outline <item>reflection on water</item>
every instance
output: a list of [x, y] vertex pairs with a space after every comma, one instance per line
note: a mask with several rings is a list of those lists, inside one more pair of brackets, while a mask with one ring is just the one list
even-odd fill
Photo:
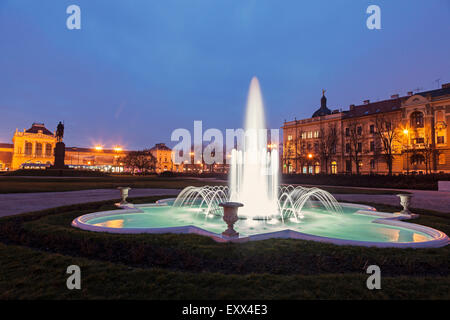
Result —
[[94, 226], [98, 226], [112, 228], [124, 228], [124, 219], [115, 219], [113, 220], [108, 220], [106, 221], [93, 224]]
[[[408, 243], [413, 242], [423, 242], [432, 239], [427, 234], [409, 229], [372, 222], [376, 217], [367, 215], [355, 214], [356, 209], [337, 215], [329, 215], [318, 210], [305, 212], [304, 219], [297, 221], [285, 220], [284, 223], [276, 219], [265, 221], [249, 219], [241, 219], [236, 222], [235, 228], [242, 236], [246, 236], [289, 229], [307, 234], [331, 238], [360, 241]], [[168, 207], [155, 207], [143, 208], [143, 213], [116, 214], [91, 219], [88, 223], [95, 226], [110, 228], [163, 228], [195, 225], [205, 230], [219, 234], [226, 229], [226, 225], [221, 216], [204, 216], [191, 209]]]

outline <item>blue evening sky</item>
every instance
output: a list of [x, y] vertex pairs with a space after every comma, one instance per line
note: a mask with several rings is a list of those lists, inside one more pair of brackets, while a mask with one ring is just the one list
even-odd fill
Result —
[[[320, 104], [321, 89], [325, 88], [330, 107], [347, 109], [350, 104], [359, 104], [366, 99], [374, 101], [388, 98], [393, 93], [404, 94], [419, 87], [425, 90], [437, 87], [436, 78], [442, 83], [450, 81], [450, 0], [371, 0], [310, 1], [240, 0], [103, 0], [0, 0], [0, 142], [10, 142], [15, 129], [29, 128], [32, 122], [44, 122], [52, 132], [60, 119], [66, 123], [65, 143], [69, 146], [91, 146], [101, 142], [106, 148], [118, 143], [130, 149], [150, 147], [158, 142], [170, 142], [171, 132], [177, 128], [193, 129], [193, 120], [203, 120], [204, 128], [237, 128], [242, 126], [247, 90], [252, 76], [258, 76], [261, 84], [269, 127], [278, 128], [284, 121], [309, 117]], [[371, 3], [381, 6], [382, 30], [367, 30], [366, 25], [366, 9]], [[67, 30], [66, 25], [66, 7], [74, 3], [81, 7], [81, 30]]]

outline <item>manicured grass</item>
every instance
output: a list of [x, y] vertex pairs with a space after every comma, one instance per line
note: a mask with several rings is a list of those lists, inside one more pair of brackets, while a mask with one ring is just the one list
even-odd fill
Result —
[[[115, 188], [119, 186], [129, 186], [133, 188], [168, 188], [181, 189], [188, 186], [219, 185], [226, 185], [227, 181], [220, 181], [209, 179], [202, 179], [183, 177], [138, 176], [121, 176], [99, 177], [80, 177], [72, 178], [68, 177], [62, 178], [40, 177], [8, 177], [0, 177], [0, 193], [14, 193], [47, 192], [70, 191], [94, 189], [108, 189]], [[347, 194], [397, 194], [398, 191], [386, 189], [387, 190], [332, 187], [320, 187], [323, 189], [332, 193]]]
[[[367, 274], [323, 274], [311, 276], [305, 275], [253, 274], [240, 275], [204, 272], [198, 273], [173, 271], [154, 268], [149, 269], [128, 267], [126, 265], [45, 252], [24, 247], [11, 245], [7, 246], [0, 243], [0, 275], [0, 299], [177, 299], [241, 299], [245, 300], [264, 299], [450, 299], [448, 288], [450, 281], [448, 276], [416, 278], [406, 277], [382, 277], [382, 290], [368, 290], [366, 286]], [[67, 290], [66, 281], [68, 276], [65, 272], [68, 266], [74, 264], [81, 267], [81, 290]]]
[[214, 185], [223, 184], [215, 181], [202, 181], [197, 179], [187, 178], [169, 178], [154, 176], [112, 176], [110, 177], [88, 177], [66, 178], [32, 177], [0, 177], [0, 193], [18, 193], [41, 192], [47, 192], [70, 191], [96, 189], [107, 189], [116, 188], [120, 186], [128, 186], [134, 188], [169, 188], [178, 189], [190, 186], [201, 186], [207, 184]]
[[[450, 284], [450, 246], [434, 249], [389, 249], [343, 246], [291, 239], [274, 239], [240, 244], [218, 243], [209, 238], [196, 235], [155, 234], [125, 235], [89, 232], [70, 227], [73, 218], [89, 212], [112, 209], [112, 201], [70, 206], [4, 218], [0, 220], [0, 298], [51, 298], [196, 299], [218, 299], [222, 298], [239, 299], [337, 299], [450, 298], [448, 288]], [[83, 277], [81, 291], [70, 291], [65, 288], [66, 269], [69, 264], [81, 265]], [[371, 263], [380, 266], [382, 273], [382, 291], [371, 291], [366, 288], [365, 282], [368, 276], [364, 271]], [[446, 217], [439, 217], [424, 214], [417, 222], [450, 233], [450, 220]], [[134, 199], [134, 203], [154, 201], [160, 197]], [[370, 204], [380, 209], [379, 205]]]

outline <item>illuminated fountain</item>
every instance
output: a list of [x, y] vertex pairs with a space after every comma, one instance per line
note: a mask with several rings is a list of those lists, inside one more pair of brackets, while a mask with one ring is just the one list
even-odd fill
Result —
[[[375, 208], [358, 204], [338, 203], [331, 194], [318, 188], [310, 188], [279, 185], [279, 155], [276, 148], [268, 148], [263, 102], [258, 80], [253, 77], [249, 90], [245, 120], [245, 138], [243, 150], [232, 150], [228, 186], [218, 186], [188, 187], [181, 191], [176, 198], [161, 200], [154, 204], [133, 205], [128, 203], [119, 210], [92, 213], [78, 217], [72, 222], [73, 226], [86, 230], [119, 233], [195, 233], [212, 237], [217, 241], [240, 241], [259, 240], [271, 238], [294, 238], [349, 245], [388, 247], [441, 247], [449, 244], [449, 238], [443, 233], [432, 228], [400, 221], [412, 218], [411, 214], [378, 212]], [[224, 208], [233, 213], [233, 217], [223, 216]], [[235, 215], [237, 208], [243, 204], [238, 213], [238, 220]], [[232, 238], [225, 236], [232, 234]]]

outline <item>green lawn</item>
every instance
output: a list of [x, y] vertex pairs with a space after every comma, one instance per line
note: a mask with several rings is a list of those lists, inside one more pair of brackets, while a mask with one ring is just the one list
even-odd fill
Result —
[[[113, 208], [111, 201], [75, 205], [15, 216], [0, 218], [0, 299], [25, 298], [106, 299], [305, 299], [449, 299], [450, 275], [450, 246], [434, 249], [389, 249], [343, 246], [291, 239], [275, 239], [238, 244], [215, 242], [209, 238], [196, 235], [154, 234], [124, 235], [90, 232], [72, 228], [69, 223], [80, 214]], [[70, 291], [65, 288], [66, 269], [69, 264], [78, 264], [82, 271], [82, 291]], [[382, 290], [372, 291], [366, 288], [366, 267], [372, 264], [380, 265], [382, 275]], [[450, 234], [450, 218], [430, 215], [422, 212], [422, 217], [414, 222], [433, 227]], [[134, 199], [134, 203], [154, 201], [160, 197]], [[395, 208], [383, 206], [383, 210]]]
[[[167, 177], [151, 176], [121, 176], [99, 177], [66, 177], [62, 178], [42, 177], [28, 177], [0, 176], [0, 193], [14, 193], [47, 192], [70, 191], [96, 189], [107, 189], [116, 188], [120, 186], [128, 186], [132, 188], [170, 188], [181, 189], [188, 186], [219, 185], [226, 185], [228, 182], [209, 179], [199, 179], [184, 177], [175, 177], [171, 178]], [[332, 193], [349, 194], [397, 194], [399, 191], [391, 190], [384, 190], [364, 189], [343, 187], [320, 187]]]

